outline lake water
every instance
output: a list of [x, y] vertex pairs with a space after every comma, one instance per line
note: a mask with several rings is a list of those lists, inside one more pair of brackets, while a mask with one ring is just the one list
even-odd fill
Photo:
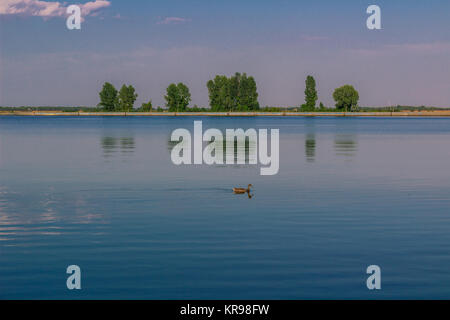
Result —
[[[450, 298], [450, 119], [430, 118], [287, 118], [98, 117], [0, 117], [0, 298], [63, 299], [81, 298], [122, 299], [363, 299], [399, 298], [408, 299]], [[280, 130], [280, 170], [276, 176], [260, 176], [259, 166], [176, 166], [171, 163], [169, 135], [175, 128], [188, 128], [192, 133], [194, 120], [203, 120], [203, 128], [263, 128]], [[74, 264], [80, 266], [82, 273], [82, 290], [69, 291], [66, 286], [66, 267]], [[380, 265], [382, 273], [382, 290], [370, 292], [366, 286], [368, 265]], [[233, 194], [231, 188], [251, 183], [254, 187], [254, 198]]]

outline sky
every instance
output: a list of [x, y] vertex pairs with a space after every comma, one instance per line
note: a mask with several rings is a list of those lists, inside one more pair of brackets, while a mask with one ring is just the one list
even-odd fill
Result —
[[[334, 106], [332, 95], [334, 89], [345, 84], [351, 84], [360, 92], [360, 106], [376, 106], [399, 105], [450, 107], [450, 0], [333, 1], [329, 0], [306, 1], [296, 0], [99, 0], [81, 1], [0, 0], [0, 106], [95, 106], [99, 101], [98, 93], [106, 81], [113, 83], [118, 89], [124, 84], [133, 84], [139, 96], [135, 106], [151, 99], [154, 106], [163, 106], [165, 90], [170, 83], [184, 82], [190, 89], [192, 96], [191, 105], [209, 106], [206, 82], [218, 74], [230, 76], [238, 71], [255, 77], [258, 87], [260, 106], [296, 106], [304, 103], [305, 77], [312, 74], [316, 79], [320, 102], [328, 106]], [[80, 4], [82, 15], [81, 30], [69, 30], [66, 26], [66, 7], [72, 4]], [[366, 27], [367, 7], [374, 4], [381, 8], [381, 30], [370, 30]]]

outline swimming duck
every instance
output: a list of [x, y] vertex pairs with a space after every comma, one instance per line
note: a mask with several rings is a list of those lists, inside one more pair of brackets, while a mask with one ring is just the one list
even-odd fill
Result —
[[243, 188], [233, 188], [233, 192], [236, 194], [242, 194], [246, 193], [250, 194], [250, 188], [253, 187], [252, 184], [249, 184], [247, 189]]

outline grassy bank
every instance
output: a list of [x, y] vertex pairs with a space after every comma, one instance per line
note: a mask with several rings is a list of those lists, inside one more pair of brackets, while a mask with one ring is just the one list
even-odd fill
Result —
[[249, 117], [268, 116], [307, 117], [450, 117], [450, 110], [405, 111], [379, 112], [293, 112], [289, 111], [267, 112], [95, 112], [77, 111], [73, 112], [67, 111], [59, 111], [44, 110], [40, 111], [0, 111], [0, 115], [7, 116], [80, 116], [149, 116], [147, 117], [156, 116], [201, 116], [240, 117], [245, 116]]

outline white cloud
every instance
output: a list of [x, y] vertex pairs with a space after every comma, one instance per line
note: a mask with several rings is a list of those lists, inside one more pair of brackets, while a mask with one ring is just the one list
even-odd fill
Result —
[[164, 25], [171, 24], [177, 24], [189, 22], [192, 20], [190, 19], [178, 17], [167, 17], [157, 23], [158, 24], [166, 24]]
[[[64, 17], [68, 15], [66, 13], [67, 3], [65, 3], [54, 1], [26, 0], [0, 0], [0, 15], [11, 15], [34, 16], [46, 18], [53, 17]], [[111, 2], [106, 0], [95, 0], [83, 4], [79, 4], [83, 16], [93, 15], [100, 9], [110, 6]]]

